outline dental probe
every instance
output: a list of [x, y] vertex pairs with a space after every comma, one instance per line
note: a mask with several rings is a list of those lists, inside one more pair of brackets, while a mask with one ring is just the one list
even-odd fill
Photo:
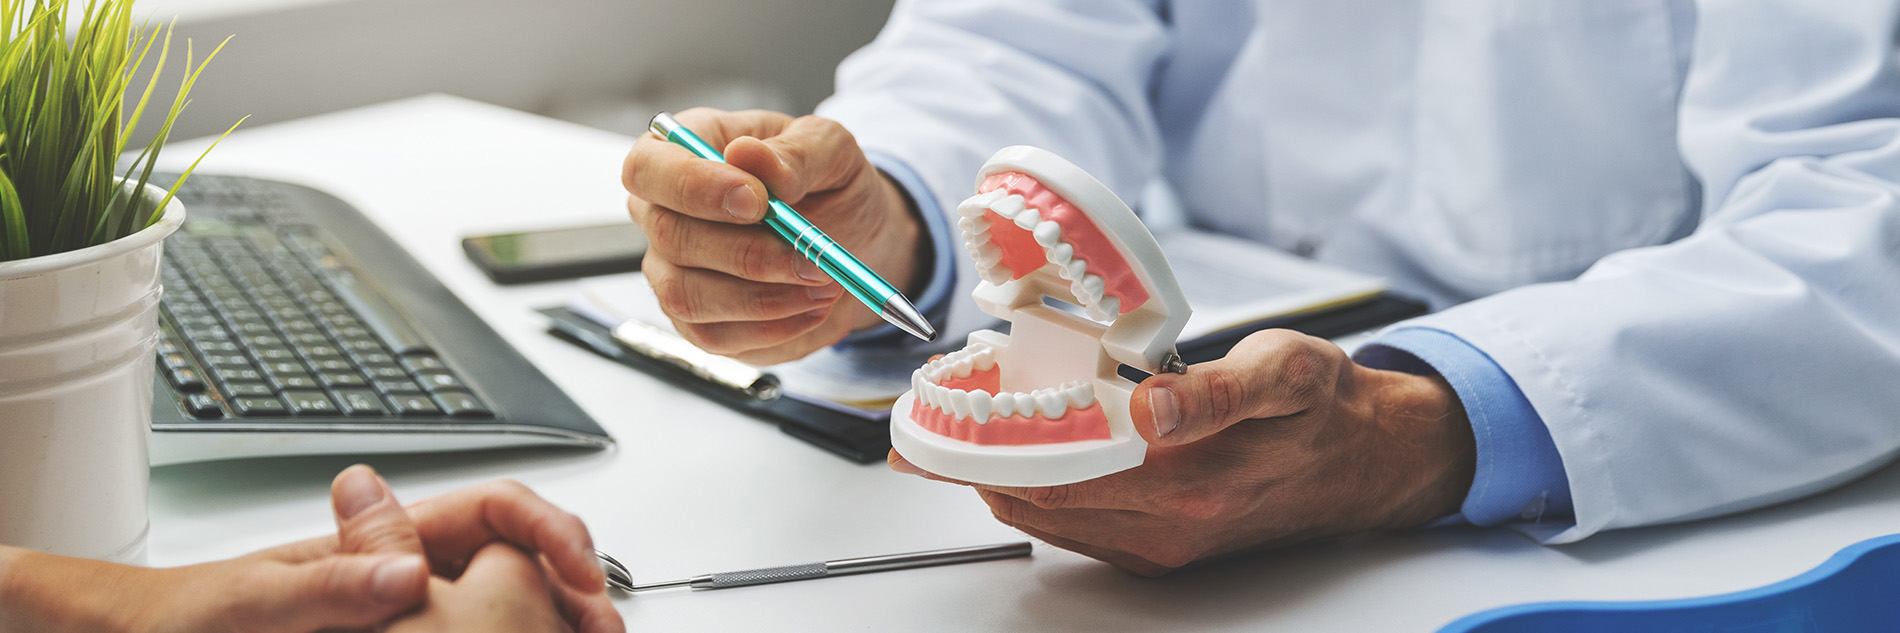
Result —
[[[935, 329], [902, 293], [787, 204], [768, 192], [768, 212], [762, 221], [804, 257], [811, 261], [884, 320], [919, 339], [932, 342], [936, 337]], [[654, 116], [649, 127], [653, 134], [662, 139], [682, 146], [701, 158], [721, 162], [725, 160], [720, 152], [664, 111]]]
[[815, 563], [700, 575], [687, 579], [645, 584], [633, 584], [627, 569], [605, 553], [597, 552], [605, 567], [608, 584], [614, 588], [629, 592], [681, 587], [697, 589], [717, 589], [856, 574], [985, 561], [1030, 556], [1032, 549], [1030, 542], [1009, 543], [837, 560]]

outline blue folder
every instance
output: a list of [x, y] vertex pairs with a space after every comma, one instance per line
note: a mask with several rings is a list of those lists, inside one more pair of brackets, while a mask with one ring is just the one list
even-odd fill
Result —
[[1841, 551], [1816, 568], [1787, 580], [1755, 589], [1710, 597], [1638, 602], [1549, 602], [1503, 607], [1464, 617], [1442, 628], [1440, 633], [1554, 633], [1612, 631], [1623, 633], [1818, 633], [1900, 632], [1900, 534], [1865, 540]]

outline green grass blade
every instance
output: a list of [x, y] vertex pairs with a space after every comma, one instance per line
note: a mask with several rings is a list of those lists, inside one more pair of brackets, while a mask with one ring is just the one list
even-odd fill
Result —
[[[121, 172], [120, 158], [141, 126], [168, 62], [172, 28], [133, 20], [133, 0], [0, 0], [0, 231], [0, 262], [54, 253], [114, 240], [149, 226], [176, 194], [177, 183], [149, 214], [142, 212], [135, 196], [147, 183], [197, 80], [230, 39], [220, 43], [200, 62], [189, 43], [179, 91], [162, 117], [156, 134]], [[157, 47], [155, 67], [133, 104], [127, 104], [135, 74], [142, 71]], [[205, 155], [201, 152], [178, 182], [193, 174]], [[233, 124], [206, 149], [207, 153], [238, 126]]]
[[29, 235], [25, 220], [25, 212], [17, 191], [12, 182], [4, 172], [0, 172], [0, 227], [5, 229], [4, 239], [0, 239], [0, 261], [8, 261], [33, 256]]

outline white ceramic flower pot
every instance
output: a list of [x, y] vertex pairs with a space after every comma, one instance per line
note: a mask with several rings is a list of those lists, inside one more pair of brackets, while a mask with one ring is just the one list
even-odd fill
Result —
[[[148, 452], [160, 297], [159, 270], [162, 240], [181, 226], [185, 211], [175, 199], [155, 225], [110, 243], [53, 255], [0, 263], [0, 543], [53, 553], [137, 564], [144, 563], [147, 527]], [[148, 208], [164, 196], [164, 191], [148, 185], [143, 203]]]

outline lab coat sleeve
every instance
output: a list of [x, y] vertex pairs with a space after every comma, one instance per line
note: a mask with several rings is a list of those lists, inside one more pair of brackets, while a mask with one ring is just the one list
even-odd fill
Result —
[[[1133, 200], [1157, 172], [1161, 145], [1150, 98], [1150, 84], [1168, 52], [1170, 35], [1155, 3], [1130, 0], [1055, 2], [944, 0], [902, 0], [876, 40], [848, 58], [838, 68], [836, 94], [818, 107], [816, 114], [842, 122], [866, 151], [906, 164], [941, 213], [954, 213], [957, 203], [974, 192], [976, 170], [998, 149], [1015, 144], [1036, 145], [1066, 157], [1097, 177], [1124, 199]], [[969, 332], [995, 323], [968, 301], [951, 301], [939, 340], [959, 343]], [[954, 297], [966, 297], [980, 280], [959, 240], [951, 240], [956, 267]]]
[[1700, 3], [1695, 46], [1680, 106], [1679, 144], [1685, 161], [1704, 189], [1701, 223], [1691, 235], [1668, 245], [1630, 250], [1606, 257], [1575, 281], [1522, 287], [1407, 323], [1450, 332], [1484, 352], [1510, 374], [1548, 427], [1570, 481], [1576, 525], [1538, 535], [1552, 543], [1572, 542], [1604, 529], [1679, 521], [1745, 510], [1806, 495], [1846, 482], [1890, 461], [1900, 443], [1900, 227], [1900, 77], [1893, 31], [1900, 14], [1894, 1], [1713, 0]]

